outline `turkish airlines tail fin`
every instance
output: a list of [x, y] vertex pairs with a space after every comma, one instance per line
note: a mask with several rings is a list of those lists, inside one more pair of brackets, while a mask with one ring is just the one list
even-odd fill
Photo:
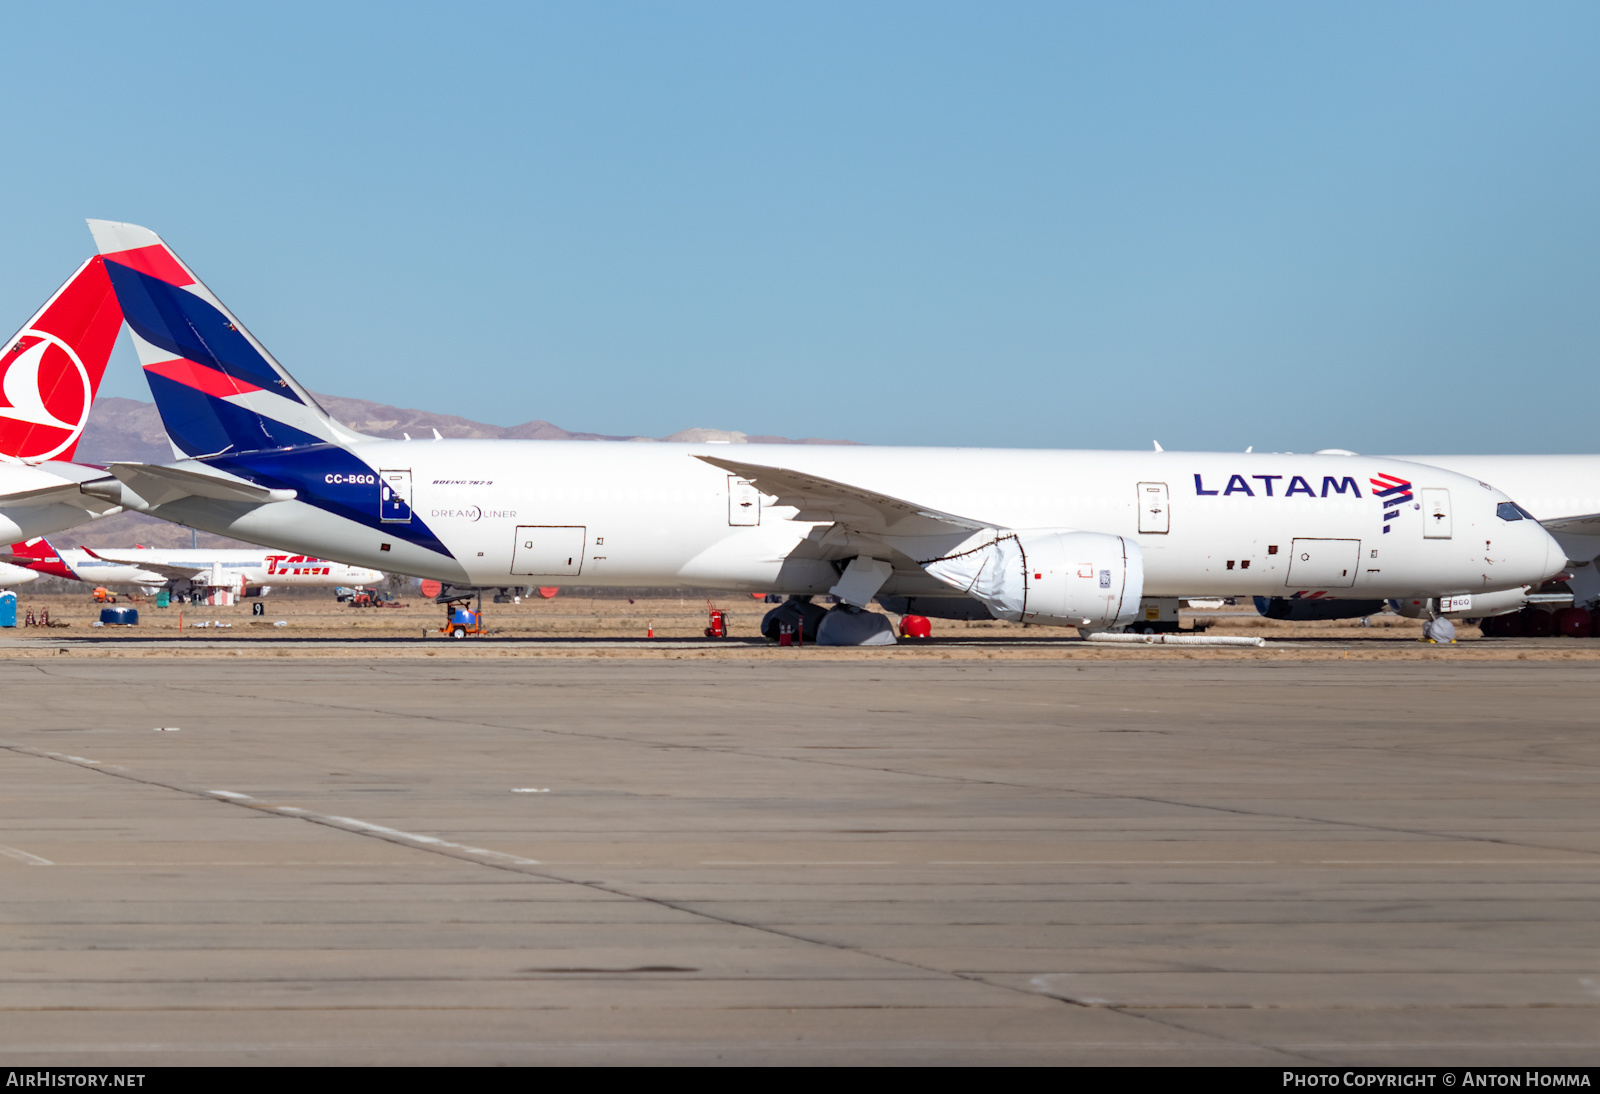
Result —
[[90, 219], [89, 224], [130, 331], [144, 372], [177, 457], [194, 457], [326, 442], [341, 444], [367, 439], [338, 425], [153, 231], [135, 225]]
[[77, 576], [59, 555], [55, 548], [43, 536], [12, 544], [8, 553], [0, 557], [1, 561], [42, 574], [74, 580], [78, 580]]
[[121, 312], [102, 259], [97, 256], [86, 261], [6, 344], [0, 355], [0, 461], [18, 463], [71, 460], [82, 434], [122, 322]]

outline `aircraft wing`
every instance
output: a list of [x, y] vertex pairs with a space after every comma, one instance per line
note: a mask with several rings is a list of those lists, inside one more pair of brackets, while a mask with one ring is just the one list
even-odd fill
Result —
[[1548, 532], [1570, 535], [1600, 536], [1600, 513], [1555, 518], [1539, 521]]
[[969, 533], [995, 527], [989, 523], [939, 511], [908, 501], [797, 470], [744, 462], [698, 453], [697, 458], [747, 480], [764, 493], [776, 496], [779, 504], [800, 510], [792, 520], [836, 524], [855, 532], [874, 536], [915, 537]]
[[226, 501], [236, 501], [260, 504], [295, 499], [298, 491], [268, 489], [237, 477], [214, 472], [201, 472], [168, 465], [133, 463], [111, 463], [107, 468], [120, 482], [151, 506], [156, 506], [185, 497], [194, 496]]
[[192, 565], [186, 566], [178, 566], [155, 562], [137, 556], [152, 553], [148, 551], [129, 552], [121, 557], [116, 552], [109, 554], [86, 547], [80, 548], [92, 557], [101, 561], [112, 562], [137, 568], [166, 580], [183, 580], [190, 579], [204, 572], [203, 568]]

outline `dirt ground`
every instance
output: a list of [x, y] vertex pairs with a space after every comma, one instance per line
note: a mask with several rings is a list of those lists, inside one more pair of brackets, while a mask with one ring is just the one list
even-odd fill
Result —
[[[358, 608], [337, 602], [331, 592], [324, 596], [271, 594], [259, 601], [265, 614], [255, 617], [249, 599], [226, 608], [187, 604], [156, 608], [154, 598], [119, 596], [118, 604], [139, 610], [138, 627], [94, 627], [102, 608], [86, 593], [30, 593], [25, 587], [17, 592], [20, 631], [30, 610], [38, 620], [46, 610], [61, 632], [175, 637], [180, 631], [187, 637], [271, 638], [300, 637], [418, 638], [439, 636], [446, 609], [419, 595], [401, 599], [402, 607]], [[761, 618], [774, 606], [742, 593], [708, 599], [702, 595], [633, 597], [600, 591], [593, 595], [560, 593], [552, 599], [523, 598], [521, 603], [497, 604], [484, 600], [483, 613], [491, 638], [703, 638], [712, 605], [728, 614], [731, 638], [758, 637]], [[1421, 622], [1390, 615], [1374, 616], [1368, 628], [1358, 620], [1291, 624], [1262, 618], [1246, 604], [1213, 612], [1184, 612], [1182, 628], [1204, 625], [1209, 635], [1243, 635], [1277, 639], [1338, 637], [1351, 640], [1421, 636]], [[1072, 629], [1031, 627], [999, 621], [968, 622], [938, 619], [931, 621], [935, 638], [1040, 638], [1074, 636]], [[1462, 626], [1461, 638], [1477, 638], [1477, 628]]]
[[[329, 657], [349, 653], [353, 644], [373, 644], [395, 657], [613, 657], [746, 659], [772, 657], [777, 651], [759, 636], [760, 620], [772, 606], [747, 595], [630, 595], [623, 591], [587, 590], [505, 604], [484, 603], [487, 636], [457, 640], [441, 634], [446, 609], [416, 595], [399, 607], [359, 608], [336, 602], [331, 592], [278, 594], [224, 608], [183, 604], [157, 609], [153, 599], [121, 597], [118, 604], [139, 609], [137, 626], [96, 626], [101, 609], [87, 593], [24, 590], [19, 593], [17, 629], [0, 632], [0, 658], [69, 654], [93, 656], [236, 656], [267, 643], [275, 656]], [[1600, 640], [1483, 638], [1476, 626], [1461, 624], [1456, 646], [1442, 647], [1422, 642], [1421, 622], [1387, 614], [1360, 620], [1290, 623], [1264, 619], [1245, 604], [1183, 615], [1184, 632], [1203, 625], [1207, 636], [1262, 637], [1266, 648], [1107, 645], [1080, 641], [1075, 630], [1024, 626], [997, 621], [969, 622], [933, 620], [931, 641], [904, 640], [895, 647], [839, 648], [806, 647], [800, 655], [811, 659], [914, 658], [1033, 660], [1242, 660], [1292, 656], [1323, 660], [1411, 660], [1441, 657], [1478, 660], [1600, 660]], [[712, 604], [728, 613], [730, 634], [727, 640], [706, 638], [707, 612]], [[25, 625], [29, 614], [40, 624], [48, 611], [49, 627]]]

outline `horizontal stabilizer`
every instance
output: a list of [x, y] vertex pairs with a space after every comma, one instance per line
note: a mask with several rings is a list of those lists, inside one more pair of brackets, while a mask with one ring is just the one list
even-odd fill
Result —
[[34, 470], [48, 473], [37, 476], [42, 481], [39, 486], [0, 494], [0, 507], [14, 507], [65, 504], [74, 506], [96, 514], [104, 514], [118, 504], [82, 491], [81, 486], [96, 481], [111, 482], [103, 469], [87, 465], [53, 461], [35, 466]]
[[0, 507], [29, 506], [60, 504], [84, 505], [94, 504], [95, 500], [83, 494], [77, 482], [64, 482], [0, 495]]
[[112, 463], [107, 468], [117, 479], [151, 506], [157, 506], [185, 497], [195, 496], [219, 500], [260, 504], [291, 500], [297, 497], [297, 491], [265, 488], [243, 479], [215, 472], [202, 472], [164, 465], [133, 463]]
[[900, 538], [968, 533], [994, 527], [985, 522], [936, 510], [891, 496], [796, 470], [744, 462], [698, 453], [696, 457], [747, 480], [764, 493], [777, 496], [777, 504], [798, 509], [795, 520], [822, 523], [835, 523], [857, 533]]

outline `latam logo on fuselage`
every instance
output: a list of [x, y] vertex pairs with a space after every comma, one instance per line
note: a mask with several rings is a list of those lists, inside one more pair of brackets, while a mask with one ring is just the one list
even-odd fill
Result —
[[[1259, 489], [1262, 495], [1267, 497], [1282, 496], [1326, 497], [1344, 495], [1360, 499], [1363, 495], [1354, 477], [1345, 477], [1323, 476], [1320, 495], [1302, 475], [1289, 476], [1287, 486], [1280, 494], [1275, 492], [1275, 484], [1285, 479], [1284, 475], [1231, 475], [1225, 487], [1206, 490], [1201, 473], [1194, 476], [1196, 494], [1207, 496], [1216, 495], [1229, 496], [1237, 494], [1254, 497]], [[1247, 480], [1257, 480], [1258, 486], [1253, 488]]]
[[[1301, 496], [1315, 498], [1344, 497], [1363, 498], [1363, 493], [1353, 476], [1323, 476], [1320, 493], [1302, 475], [1289, 476], [1286, 488], [1279, 494], [1274, 487], [1287, 477], [1280, 475], [1231, 475], [1225, 487], [1210, 490], [1205, 487], [1202, 474], [1196, 473], [1194, 477], [1196, 495], [1208, 496], [1228, 496], [1239, 494], [1250, 497], [1258, 496], [1257, 489], [1264, 497], [1286, 497]], [[1373, 498], [1383, 499], [1383, 533], [1387, 534], [1394, 527], [1390, 522], [1399, 517], [1403, 504], [1413, 499], [1412, 482], [1384, 473], [1369, 479]], [[1253, 488], [1248, 480], [1256, 480], [1257, 486]]]

